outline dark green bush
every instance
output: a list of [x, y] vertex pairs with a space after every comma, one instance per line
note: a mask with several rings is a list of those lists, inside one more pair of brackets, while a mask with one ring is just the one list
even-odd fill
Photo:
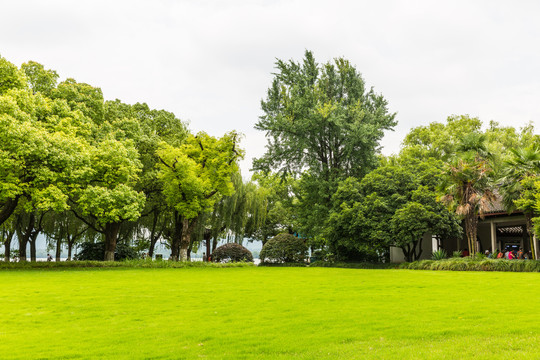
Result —
[[[104, 261], [105, 243], [103, 242], [85, 242], [79, 245], [80, 249], [79, 253], [75, 256], [75, 260]], [[127, 244], [120, 243], [116, 245], [115, 257], [115, 261], [118, 261], [132, 259], [138, 259], [139, 255], [136, 251]]]
[[217, 248], [212, 255], [212, 261], [219, 262], [225, 261], [226, 262], [232, 261], [233, 262], [243, 261], [244, 262], [253, 262], [253, 258], [252, 254], [248, 249], [241, 245], [236, 243], [227, 243]]
[[308, 253], [308, 248], [304, 239], [298, 238], [290, 234], [282, 233], [269, 240], [263, 247], [259, 256], [262, 262], [281, 263], [304, 263]]

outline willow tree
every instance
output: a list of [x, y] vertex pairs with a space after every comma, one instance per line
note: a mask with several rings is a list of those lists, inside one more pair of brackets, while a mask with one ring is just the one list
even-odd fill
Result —
[[54, 246], [55, 250], [55, 257], [56, 261], [60, 261], [62, 246], [66, 246], [68, 251], [67, 258], [68, 261], [72, 260], [73, 249], [77, 242], [81, 240], [84, 233], [88, 230], [88, 226], [76, 217], [74, 215], [71, 211], [66, 211], [61, 213], [53, 213], [45, 220], [43, 232], [50, 246]]
[[[244, 181], [239, 172], [233, 174], [231, 179], [234, 187], [234, 193], [228, 196], [223, 196], [219, 201], [215, 203], [212, 213], [208, 214], [206, 222], [207, 227], [206, 238], [206, 251], [210, 255], [216, 247], [218, 239], [226, 233], [230, 235], [236, 243], [241, 243], [245, 236], [250, 237], [263, 225], [266, 218], [266, 211], [268, 200], [268, 190], [259, 186], [255, 183], [250, 181]], [[212, 248], [210, 248], [210, 240], [213, 239]]]
[[211, 211], [216, 201], [225, 195], [231, 195], [235, 190], [230, 176], [239, 170], [237, 161], [242, 158], [243, 152], [238, 147], [238, 134], [234, 132], [227, 133], [222, 138], [216, 138], [200, 131], [197, 135], [190, 135], [182, 145], [178, 147], [163, 143], [157, 153], [160, 160], [160, 177], [163, 182], [163, 191], [167, 204], [173, 209], [174, 217], [174, 231], [172, 235], [171, 258], [175, 260], [188, 261], [188, 250], [191, 240], [191, 236], [200, 214]]
[[295, 228], [295, 223], [294, 206], [296, 199], [293, 193], [293, 188], [295, 184], [295, 179], [291, 176], [281, 176], [275, 173], [267, 174], [259, 173], [255, 173], [252, 179], [259, 185], [260, 191], [265, 193], [266, 201], [264, 220], [261, 224], [255, 227], [249, 235], [249, 237], [259, 240], [264, 244], [271, 238], [283, 232], [293, 233]]

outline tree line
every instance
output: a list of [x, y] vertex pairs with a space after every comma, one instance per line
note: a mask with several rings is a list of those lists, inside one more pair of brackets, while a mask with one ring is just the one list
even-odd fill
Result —
[[254, 161], [252, 181], [244, 181], [237, 167], [245, 152], [239, 147], [240, 134], [232, 131], [216, 138], [204, 132], [194, 133], [170, 111], [150, 109], [145, 103], [125, 104], [119, 100], [105, 101], [101, 89], [70, 79], [59, 82], [57, 73], [31, 61], [19, 67], [0, 57], [0, 236], [9, 259], [10, 243], [17, 238], [21, 260], [25, 260], [28, 242], [34, 259], [37, 234], [44, 233], [59, 259], [61, 246], [67, 246], [70, 259], [74, 245], [82, 241], [105, 241], [104, 260], [113, 260], [117, 242], [127, 243], [152, 256], [157, 242], [167, 243], [173, 260], [189, 260], [191, 250], [204, 245], [207, 254], [213, 253], [219, 238], [267, 240], [284, 231], [304, 240], [315, 254], [327, 259], [350, 261], [387, 261], [391, 245], [401, 248], [409, 261], [419, 258], [423, 252], [421, 238], [428, 231], [442, 243], [465, 235], [472, 253], [476, 252], [477, 221], [498, 198], [509, 212], [516, 210], [524, 212], [531, 244], [540, 207], [540, 142], [531, 124], [518, 129], [493, 122], [484, 125], [477, 117], [452, 115], [446, 121], [413, 128], [406, 136], [398, 155], [381, 156], [380, 142], [385, 133], [396, 126], [396, 114], [390, 111], [387, 100], [367, 84], [351, 62], [341, 57], [320, 65], [308, 50], [301, 62], [277, 60], [274, 78], [261, 104], [262, 114], [254, 126], [268, 137], [267, 153]]
[[254, 162], [254, 168], [263, 174], [293, 179], [288, 212], [297, 232], [307, 239], [315, 253], [325, 258], [346, 261], [388, 261], [390, 246], [402, 248], [407, 261], [418, 259], [422, 253], [422, 236], [429, 232], [441, 243], [466, 236], [471, 254], [477, 252], [477, 220], [500, 201], [508, 212], [521, 211], [525, 214], [532, 249], [534, 224], [540, 213], [540, 143], [532, 125], [528, 123], [520, 129], [502, 126], [494, 121], [484, 125], [480, 119], [466, 115], [448, 117], [446, 123], [434, 123], [414, 128], [407, 134], [398, 155], [381, 156], [379, 143], [386, 131], [391, 131], [396, 124], [395, 114], [389, 111], [387, 100], [367, 85], [359, 72], [346, 60], [341, 58], [322, 64], [316, 62], [312, 53], [307, 50], [302, 62], [277, 60], [274, 79], [262, 104], [263, 113], [256, 125], [257, 129], [267, 132], [268, 151]]
[[68, 246], [68, 260], [76, 243], [83, 241], [101, 241], [105, 243], [103, 260], [113, 260], [117, 242], [127, 243], [152, 256], [157, 242], [161, 241], [171, 248], [173, 260], [188, 260], [192, 249], [206, 242], [208, 254], [213, 251], [219, 238], [227, 234], [237, 239], [249, 235], [254, 238], [276, 235], [275, 224], [266, 224], [268, 203], [278, 190], [242, 180], [237, 163], [245, 153], [239, 146], [240, 135], [235, 130], [216, 138], [204, 132], [192, 133], [184, 122], [168, 111], [151, 109], [146, 103], [126, 104], [119, 100], [105, 101], [101, 89], [69, 78], [58, 83], [59, 74], [31, 60], [19, 67], [0, 57], [0, 236], [5, 249], [5, 258], [9, 260], [12, 241], [18, 241], [20, 261], [26, 261], [26, 244], [30, 243], [30, 259], [35, 261], [37, 234], [44, 234], [51, 246], [56, 248], [56, 259], [59, 260], [62, 246]]

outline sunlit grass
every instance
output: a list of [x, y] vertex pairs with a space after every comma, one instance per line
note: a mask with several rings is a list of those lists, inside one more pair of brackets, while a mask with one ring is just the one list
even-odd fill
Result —
[[216, 359], [330, 359], [477, 358], [481, 359], [536, 358], [540, 356], [540, 338], [537, 319], [540, 311], [540, 275], [533, 273], [515, 273], [337, 269], [332, 268], [249, 268], [123, 269], [34, 270], [0, 271], [0, 358], [5, 359], [74, 359], [83, 358], [128, 359], [136, 358], [175, 359], [211, 358]]

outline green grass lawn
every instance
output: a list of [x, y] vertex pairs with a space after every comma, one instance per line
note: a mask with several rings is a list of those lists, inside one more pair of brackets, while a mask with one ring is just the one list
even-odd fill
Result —
[[467, 358], [490, 359], [531, 359], [540, 357], [540, 274], [534, 273], [455, 272], [396, 270], [367, 270], [324, 268], [189, 268], [185, 269], [113, 269], [0, 271], [0, 358], [5, 359], [100, 359], [193, 359], [200, 358], [223, 359], [393, 359], [414, 358], [453, 359]]

